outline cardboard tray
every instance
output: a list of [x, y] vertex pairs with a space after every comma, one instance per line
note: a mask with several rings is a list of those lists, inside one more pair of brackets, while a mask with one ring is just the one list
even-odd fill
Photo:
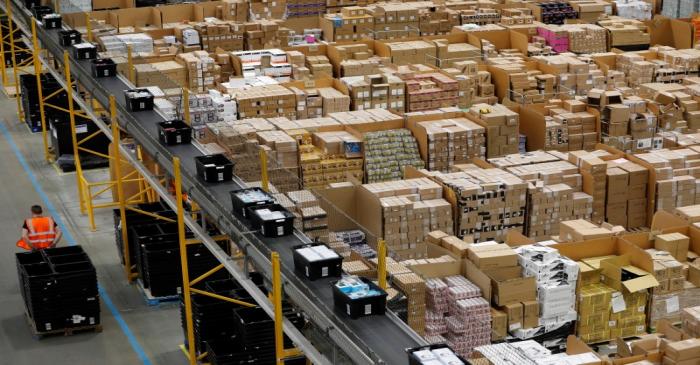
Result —
[[[275, 199], [262, 189], [257, 187], [251, 188], [236, 190], [230, 192], [233, 208], [233, 213], [240, 215], [245, 218], [248, 218], [247, 213], [248, 215], [247, 208], [258, 205], [264, 205], [275, 204]], [[247, 191], [257, 191], [265, 195], [267, 199], [249, 203], [244, 202], [239, 198], [238, 194]]]
[[223, 154], [212, 154], [214, 155], [196, 156], [195, 160], [197, 175], [205, 182], [213, 183], [225, 181], [230, 181], [232, 178], [234, 164]]
[[363, 277], [359, 278], [373, 289], [385, 293], [378, 296], [354, 299], [350, 299], [346, 294], [341, 291], [336, 286], [337, 281], [332, 282], [334, 304], [336, 308], [351, 318], [355, 319], [366, 316], [375, 315], [384, 315], [386, 308], [386, 302], [387, 294], [370, 280], [366, 278]]
[[310, 244], [306, 245], [301, 245], [293, 247], [294, 252], [293, 256], [294, 260], [295, 269], [300, 273], [310, 280], [314, 280], [325, 277], [340, 277], [342, 273], [342, 265], [343, 257], [339, 255], [337, 258], [318, 261], [310, 262], [302, 255], [297, 252], [299, 249], [308, 247], [319, 246], [326, 246], [322, 244]]
[[188, 144], [191, 142], [192, 134], [192, 128], [182, 120], [178, 119], [158, 123], [159, 127], [159, 140], [166, 145], [171, 145]]
[[[268, 237], [280, 237], [288, 235], [292, 233], [294, 228], [293, 224], [295, 216], [279, 204], [269, 204], [267, 205], [256, 205], [246, 208], [248, 217], [254, 230], [260, 229], [263, 236]], [[283, 212], [284, 218], [268, 220], [263, 220], [254, 212], [261, 209], [269, 209], [273, 211]]]

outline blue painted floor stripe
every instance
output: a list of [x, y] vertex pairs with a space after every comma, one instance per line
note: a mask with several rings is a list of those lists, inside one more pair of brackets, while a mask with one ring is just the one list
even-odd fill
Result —
[[[27, 174], [35, 190], [39, 195], [52, 217], [53, 217], [63, 233], [63, 238], [69, 246], [76, 245], [76, 241], [67, 228], [36, 177], [27, 163], [4, 122], [0, 122], [0, 131], [3, 135], [12, 149], [21, 165]], [[152, 365], [152, 363], [139, 343], [105, 290], [100, 286], [98, 286], [99, 293], [103, 303], [106, 305], [124, 333], [133, 349], [144, 365]]]

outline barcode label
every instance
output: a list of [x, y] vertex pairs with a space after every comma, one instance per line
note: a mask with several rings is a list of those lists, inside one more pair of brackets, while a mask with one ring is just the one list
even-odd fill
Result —
[[366, 304], [364, 309], [364, 313], [365, 315], [369, 315], [372, 314], [372, 305], [370, 304]]
[[224, 174], [223, 172], [219, 172], [218, 175], [218, 181], [223, 181], [224, 179]]
[[323, 268], [322, 266], [322, 271], [321, 276], [323, 277], [327, 277], [329, 273], [329, 271], [328, 267], [324, 266]]
[[278, 236], [282, 236], [284, 234], [284, 230], [283, 226], [278, 226], [277, 229]]

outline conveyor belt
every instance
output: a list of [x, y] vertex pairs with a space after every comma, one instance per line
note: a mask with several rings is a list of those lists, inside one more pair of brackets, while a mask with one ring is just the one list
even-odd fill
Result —
[[[123, 91], [130, 88], [126, 81], [119, 77], [95, 79], [91, 74], [91, 64], [89, 60], [76, 60], [71, 56], [71, 73], [102, 105], [109, 105], [109, 94], [116, 97], [120, 123], [167, 172], [172, 173], [172, 156], [181, 158], [183, 187], [205, 212], [216, 219], [221, 228], [248, 252], [254, 263], [256, 258], [269, 257], [270, 251], [277, 251], [280, 255], [285, 292], [319, 327], [328, 331], [328, 336], [357, 363], [370, 363], [405, 364], [408, 360], [404, 349], [426, 344], [408, 326], [389, 312], [383, 316], [374, 316], [351, 320], [333, 306], [331, 283], [333, 279], [307, 280], [294, 272], [293, 253], [291, 247], [311, 241], [298, 232], [291, 236], [276, 238], [264, 238], [257, 232], [251, 232], [249, 227], [230, 213], [232, 209], [229, 192], [242, 187], [243, 183], [237, 181], [215, 184], [204, 183], [197, 179], [194, 158], [203, 154], [193, 145], [164, 146], [158, 142], [157, 123], [165, 119], [155, 111], [129, 112], [126, 107]], [[37, 26], [37, 32], [42, 45], [61, 63], [65, 48], [59, 44], [58, 30], [48, 30]], [[307, 312], [310, 307], [321, 310], [322, 316]], [[26, 24], [30, 24], [27, 12], [22, 8]], [[253, 247], [245, 247], [245, 241], [251, 242]], [[346, 339], [352, 343], [343, 343]]]

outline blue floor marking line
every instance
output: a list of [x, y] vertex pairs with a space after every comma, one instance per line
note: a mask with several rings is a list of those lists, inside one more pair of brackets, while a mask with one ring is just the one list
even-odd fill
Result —
[[[15, 155], [28, 176], [35, 190], [39, 195], [50, 213], [63, 233], [64, 237], [70, 246], [76, 245], [76, 241], [61, 219], [60, 216], [41, 186], [41, 185], [29, 166], [6, 126], [4, 122], [0, 122], [0, 131], [8, 142]], [[114, 304], [104, 289], [98, 285], [98, 290], [104, 304], [106, 305], [124, 333], [133, 349], [144, 365], [152, 365], [152, 363]]]

